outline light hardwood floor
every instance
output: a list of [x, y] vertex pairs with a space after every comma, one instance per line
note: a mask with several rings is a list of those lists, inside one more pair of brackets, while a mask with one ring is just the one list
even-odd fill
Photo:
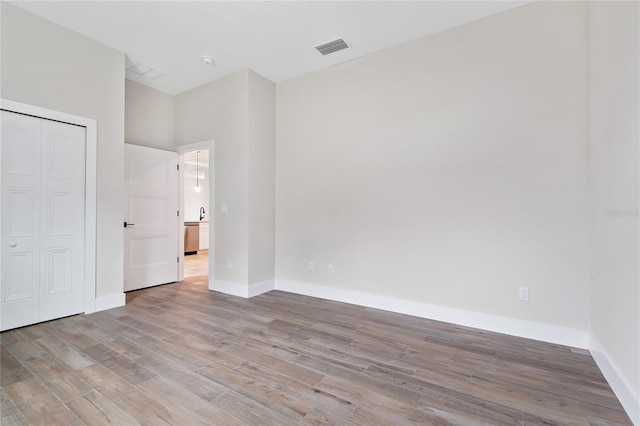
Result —
[[155, 425], [247, 425], [404, 425], [408, 424], [435, 425], [596, 425], [631, 424], [588, 352], [396, 314], [276, 291], [247, 300], [208, 291], [204, 276], [177, 283], [128, 293], [126, 306], [89, 315], [80, 315], [1, 333], [2, 376], [1, 380], [2, 424], [71, 425], [132, 424]]
[[198, 251], [198, 254], [184, 256], [184, 274], [185, 278], [204, 276], [207, 276], [209, 272], [209, 250]]

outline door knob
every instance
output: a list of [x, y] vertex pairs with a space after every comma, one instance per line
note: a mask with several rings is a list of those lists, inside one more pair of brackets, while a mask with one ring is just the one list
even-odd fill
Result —
[[8, 246], [13, 247], [17, 247], [17, 243], [16, 242], [12, 242], [8, 244], [10, 245]]

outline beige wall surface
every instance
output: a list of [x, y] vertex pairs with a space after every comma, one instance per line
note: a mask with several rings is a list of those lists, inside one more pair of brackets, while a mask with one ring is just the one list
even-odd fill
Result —
[[[248, 284], [248, 223], [249, 217], [248, 184], [248, 70], [209, 83], [178, 95], [174, 97], [175, 119], [175, 144], [181, 145], [213, 139], [215, 143], [213, 180], [216, 202], [210, 201], [210, 209], [216, 209], [214, 222], [215, 250], [214, 268], [215, 280], [241, 284]], [[228, 215], [220, 214], [220, 205], [228, 205]], [[232, 260], [232, 270], [226, 269], [226, 260]]]
[[[542, 2], [529, 5], [277, 85], [276, 206], [276, 278], [357, 291], [586, 330], [589, 325], [589, 253], [587, 100], [587, 4]], [[531, 302], [518, 301], [519, 286], [531, 287]], [[316, 263], [315, 273], [307, 270], [308, 260]], [[335, 274], [327, 274], [328, 263], [335, 264]]]
[[174, 101], [172, 96], [130, 80], [125, 80], [125, 141], [132, 144], [167, 150], [173, 150], [174, 146]]
[[1, 1], [1, 53], [2, 51], [0, 93], [2, 98], [97, 120], [98, 137], [97, 142], [98, 167], [97, 172], [97, 260], [96, 295], [101, 297], [123, 292], [123, 199], [124, 113], [124, 54]]
[[248, 73], [249, 119], [249, 219], [249, 285], [274, 279], [275, 259], [275, 120], [275, 84], [269, 80], [252, 71]]
[[592, 2], [590, 13], [590, 42], [591, 46], [590, 77], [590, 117], [592, 216], [592, 305], [591, 331], [636, 397], [636, 404], [640, 404], [640, 221], [638, 214], [640, 185], [639, 158], [640, 130], [639, 126], [640, 108], [640, 8], [638, 2]]

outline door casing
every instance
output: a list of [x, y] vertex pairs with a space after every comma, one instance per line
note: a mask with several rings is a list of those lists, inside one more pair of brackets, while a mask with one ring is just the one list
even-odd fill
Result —
[[[175, 151], [179, 154], [180, 174], [179, 194], [181, 218], [180, 229], [182, 229], [182, 224], [184, 217], [184, 173], [183, 154], [189, 152], [206, 149], [209, 150], [209, 219], [210, 223], [209, 234], [209, 280], [208, 285], [210, 289], [214, 279], [214, 265], [215, 247], [214, 234], [216, 210], [215, 197], [215, 185], [214, 160], [215, 156], [214, 151], [214, 140], [207, 140], [199, 142], [181, 145], [175, 147]], [[180, 237], [179, 246], [179, 281], [184, 280], [184, 239]]]

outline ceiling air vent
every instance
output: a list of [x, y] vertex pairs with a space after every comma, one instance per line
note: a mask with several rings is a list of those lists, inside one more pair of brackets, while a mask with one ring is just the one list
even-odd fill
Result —
[[342, 39], [338, 39], [315, 47], [322, 55], [327, 55], [342, 50], [350, 48], [349, 44], [348, 44]]
[[148, 79], [155, 80], [159, 79], [165, 76], [165, 74], [141, 63], [134, 64], [125, 70], [134, 74], [141, 76]]

